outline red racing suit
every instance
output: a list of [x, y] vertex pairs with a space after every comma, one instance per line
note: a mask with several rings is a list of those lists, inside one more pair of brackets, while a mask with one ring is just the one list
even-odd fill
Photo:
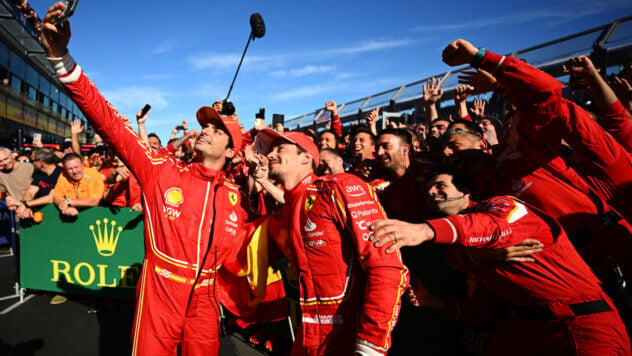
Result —
[[[499, 163], [491, 180], [495, 194], [511, 194], [544, 211], [558, 220], [585, 260], [602, 279], [612, 270], [608, 255], [621, 267], [626, 275], [632, 275], [632, 260], [629, 255], [632, 250], [632, 225], [620, 218], [619, 213], [606, 203], [601, 197], [573, 168], [569, 167], [559, 155], [562, 133], [569, 134], [569, 110], [574, 107], [561, 97], [561, 84], [537, 69], [517, 59], [486, 52], [480, 68], [492, 73], [498, 81], [497, 91], [517, 107], [517, 115], [512, 120], [512, 127], [496, 156]], [[567, 119], [552, 120], [559, 117]]]
[[106, 101], [70, 56], [66, 55], [56, 66], [60, 81], [64, 83], [71, 97], [97, 132], [117, 153], [137, 178], [143, 193], [145, 257], [141, 276], [137, 288], [137, 302], [133, 336], [133, 355], [175, 355], [180, 342], [183, 355], [217, 355], [219, 350], [218, 305], [215, 287], [215, 272], [240, 244], [244, 236], [244, 223], [249, 217], [237, 186], [225, 181], [220, 171], [209, 169], [197, 163], [188, 166], [178, 162], [164, 150], [157, 151], [150, 148], [121, 117], [111, 104]]
[[[511, 354], [528, 355], [553, 354], [586, 354], [603, 355], [607, 354], [630, 355], [630, 344], [625, 329], [616, 309], [609, 297], [603, 292], [596, 277], [574, 249], [564, 231], [556, 220], [509, 196], [501, 196], [471, 205], [467, 210], [449, 217], [427, 221], [435, 233], [435, 242], [475, 248], [499, 248], [515, 245], [528, 238], [537, 239], [545, 245], [541, 253], [533, 255], [535, 263], [510, 263], [482, 266], [478, 271], [482, 282], [514, 313], [501, 321], [490, 341], [486, 354], [503, 355]], [[463, 310], [462, 315], [473, 315], [473, 311]], [[457, 315], [459, 310], [448, 310], [448, 314]]]
[[345, 173], [336, 175], [320, 177], [310, 173], [293, 189], [285, 193], [285, 206], [273, 215], [282, 232], [273, 237], [288, 259], [299, 282], [302, 321], [292, 351], [292, 355], [351, 355], [354, 351], [366, 355], [385, 355], [390, 346], [390, 334], [397, 320], [400, 306], [400, 297], [408, 285], [408, 273], [398, 253], [386, 254], [383, 249], [375, 248], [369, 238], [371, 233], [368, 228], [372, 222], [386, 217], [372, 189], [358, 177]]

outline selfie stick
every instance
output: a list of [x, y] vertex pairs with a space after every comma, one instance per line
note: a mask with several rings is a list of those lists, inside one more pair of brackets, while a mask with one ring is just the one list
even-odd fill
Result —
[[258, 13], [253, 13], [250, 18], [251, 32], [244, 50], [241, 57], [240, 61], [233, 79], [231, 84], [227, 95], [225, 101], [228, 100], [231, 93], [237, 76], [245, 56], [247, 50], [251, 41], [254, 41], [255, 38], [262, 38], [265, 34], [266, 30], [264, 22], [260, 14]]

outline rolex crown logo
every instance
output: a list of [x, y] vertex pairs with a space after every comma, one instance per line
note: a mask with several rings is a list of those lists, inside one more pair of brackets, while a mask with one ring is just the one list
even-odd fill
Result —
[[[96, 246], [99, 254], [103, 256], [110, 256], [114, 254], [120, 234], [123, 230], [123, 226], [116, 227], [116, 221], [103, 218], [105, 219], [95, 221], [96, 227], [96, 233], [94, 225], [89, 226], [95, 241]], [[100, 225], [103, 221], [103, 226]]]

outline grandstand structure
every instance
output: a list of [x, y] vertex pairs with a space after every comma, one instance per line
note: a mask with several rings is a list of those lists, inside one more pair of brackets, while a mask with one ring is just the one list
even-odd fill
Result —
[[[16, 149], [27, 143], [31, 144], [34, 133], [41, 134], [43, 144], [61, 144], [64, 137], [70, 137], [70, 121], [77, 119], [86, 122], [85, 118], [73, 101], [69, 98], [56, 76], [52, 67], [46, 58], [44, 51], [38, 39], [40, 33], [11, 0], [0, 0], [0, 145]], [[93, 134], [91, 129], [86, 128], [79, 138], [83, 142]]]
[[[620, 65], [632, 61], [632, 14], [607, 24], [534, 46], [506, 54], [525, 60], [532, 65], [552, 75], [563, 82], [567, 81], [562, 72], [562, 64], [570, 58], [581, 55], [589, 55], [596, 67], [601, 68], [601, 73], [610, 74], [610, 70], [617, 70]], [[338, 109], [344, 128], [355, 124], [363, 118], [364, 114], [378, 107], [384, 112], [401, 114], [411, 112], [413, 119], [417, 122], [425, 119], [423, 115], [423, 93], [422, 86], [431, 78], [440, 78], [444, 95], [438, 104], [440, 108], [447, 109], [452, 103], [454, 89], [459, 86], [457, 75], [461, 70], [470, 68], [466, 66], [446, 72], [432, 75], [426, 78], [346, 103], [339, 104]], [[329, 120], [328, 114], [322, 107], [312, 112], [286, 120], [285, 125], [287, 129], [296, 130], [310, 128], [318, 130], [323, 129]]]

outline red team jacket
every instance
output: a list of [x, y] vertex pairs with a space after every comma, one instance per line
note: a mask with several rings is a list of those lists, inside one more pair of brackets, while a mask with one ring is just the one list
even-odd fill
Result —
[[[480, 67], [492, 73], [498, 80], [498, 91], [517, 107], [520, 119], [515, 129], [520, 136], [516, 148], [504, 143], [497, 156], [499, 163], [492, 182], [496, 194], [511, 194], [542, 210], [556, 218], [573, 241], [580, 243], [587, 241], [581, 254], [598, 273], [605, 271], [604, 256], [612, 255], [628, 274], [632, 271], [628, 251], [632, 250], [632, 226], [623, 220], [605, 219], [610, 216], [617, 217], [618, 213], [602, 199], [603, 194], [596, 192], [573, 168], [569, 167], [559, 155], [562, 133], [571, 137], [572, 118], [584, 118], [581, 110], [561, 97], [561, 84], [542, 72], [520, 60], [487, 52]], [[619, 153], [617, 160], [627, 159]], [[610, 147], [599, 147], [603, 151]]]

